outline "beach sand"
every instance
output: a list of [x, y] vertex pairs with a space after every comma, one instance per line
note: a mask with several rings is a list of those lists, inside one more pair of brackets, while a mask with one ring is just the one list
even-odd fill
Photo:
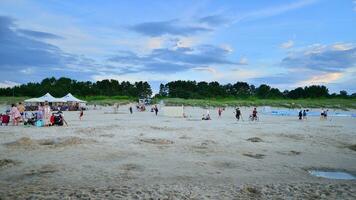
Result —
[[114, 199], [118, 198], [127, 199], [294, 199], [356, 199], [356, 180], [333, 180], [311, 176], [307, 170], [316, 169], [338, 170], [356, 174], [356, 150], [351, 146], [356, 144], [356, 118], [346, 117], [333, 117], [322, 121], [317, 117], [310, 117], [306, 120], [300, 122], [296, 116], [282, 116], [260, 115], [259, 122], [251, 122], [247, 120], [252, 108], [242, 108], [244, 121], [236, 122], [232, 109], [227, 109], [219, 119], [216, 109], [210, 109], [212, 121], [200, 121], [206, 109], [186, 107], [187, 119], [166, 117], [160, 111], [157, 117], [151, 112], [134, 112], [131, 116], [127, 106], [120, 106], [118, 113], [113, 113], [111, 107], [85, 111], [83, 121], [79, 121], [79, 112], [64, 112], [65, 118], [70, 126], [56, 127], [0, 127], [0, 199], [40, 199], [44, 198], [59, 199]]

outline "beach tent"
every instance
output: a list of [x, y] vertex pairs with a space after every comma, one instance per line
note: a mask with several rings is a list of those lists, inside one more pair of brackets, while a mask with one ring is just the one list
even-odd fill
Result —
[[182, 106], [164, 106], [162, 109], [163, 113], [165, 116], [174, 117], [184, 117], [185, 113], [184, 112], [184, 107]]
[[86, 101], [81, 100], [75, 97], [70, 93], [67, 94], [67, 95], [61, 98], [61, 100], [65, 101], [66, 102], [75, 102], [82, 103], [86, 103]]
[[65, 101], [60, 98], [56, 98], [51, 95], [52, 94], [47, 93], [41, 97], [37, 98], [40, 99], [40, 102], [46, 102], [44, 101], [51, 102], [67, 102]]
[[32, 99], [28, 99], [24, 100], [24, 102], [29, 103], [34, 103], [43, 102], [38, 98], [30, 98]]

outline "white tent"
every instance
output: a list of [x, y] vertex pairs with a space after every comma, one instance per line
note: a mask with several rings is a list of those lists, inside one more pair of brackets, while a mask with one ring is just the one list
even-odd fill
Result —
[[43, 102], [38, 98], [30, 98], [32, 99], [28, 99], [24, 100], [24, 102], [33, 103]]
[[61, 100], [65, 101], [66, 102], [75, 102], [82, 103], [86, 103], [86, 101], [81, 100], [75, 97], [70, 93], [67, 94], [67, 95], [61, 98]]
[[52, 94], [47, 93], [41, 97], [37, 98], [40, 99], [40, 102], [46, 102], [44, 101], [51, 102], [67, 102], [65, 101], [60, 98], [56, 98], [51, 95]]

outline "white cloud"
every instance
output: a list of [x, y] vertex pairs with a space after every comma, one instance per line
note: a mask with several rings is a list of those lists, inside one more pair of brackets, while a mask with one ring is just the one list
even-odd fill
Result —
[[288, 41], [281, 44], [280, 47], [280, 48], [287, 49], [292, 48], [294, 45], [294, 41], [292, 40], [288, 40]]
[[217, 74], [217, 70], [215, 68], [211, 67], [196, 67], [191, 70], [198, 71], [203, 71], [208, 72], [213, 74]]
[[33, 74], [35, 70], [32, 68], [26, 68], [19, 71], [24, 74], [29, 75]]
[[299, 86], [314, 85], [327, 84], [338, 80], [342, 78], [343, 74], [344, 73], [339, 72], [336, 72], [332, 73], [324, 73], [326, 74], [312, 76], [312, 77], [306, 80], [301, 81], [296, 84]]
[[248, 65], [248, 59], [245, 57], [241, 57], [239, 61], [239, 64], [242, 65]]
[[231, 46], [227, 44], [224, 44], [220, 46], [220, 47], [230, 53], [233, 52], [233, 48]]
[[356, 46], [350, 43], [337, 43], [333, 45], [332, 46], [332, 47], [334, 50], [343, 51], [349, 50], [355, 47]]
[[16, 82], [6, 80], [2, 82], [0, 82], [0, 88], [4, 88], [13, 87], [21, 84]]
[[164, 42], [164, 39], [161, 37], [151, 37], [153, 38], [149, 38], [147, 42], [147, 47], [150, 49], [156, 49], [161, 48]]
[[261, 18], [274, 16], [285, 13], [286, 12], [304, 7], [312, 4], [316, 2], [318, 0], [299, 0], [301, 1], [296, 1], [294, 2], [281, 5], [262, 9], [253, 11], [242, 15], [236, 19], [235, 20], [234, 22], [238, 22], [242, 20], [249, 19], [256, 19]]

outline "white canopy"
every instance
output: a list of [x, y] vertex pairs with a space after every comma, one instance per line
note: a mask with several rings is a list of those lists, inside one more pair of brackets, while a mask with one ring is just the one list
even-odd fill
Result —
[[44, 96], [37, 98], [40, 99], [40, 102], [46, 102], [44, 101], [51, 102], [67, 102], [65, 101], [60, 98], [56, 98], [51, 95], [52, 94], [46, 93]]
[[30, 99], [23, 100], [26, 102], [33, 103], [39, 102], [43, 102], [38, 98], [32, 98]]
[[75, 97], [70, 93], [67, 94], [67, 95], [61, 98], [63, 101], [68, 102], [75, 102], [82, 103], [86, 103], [86, 101], [81, 100]]

